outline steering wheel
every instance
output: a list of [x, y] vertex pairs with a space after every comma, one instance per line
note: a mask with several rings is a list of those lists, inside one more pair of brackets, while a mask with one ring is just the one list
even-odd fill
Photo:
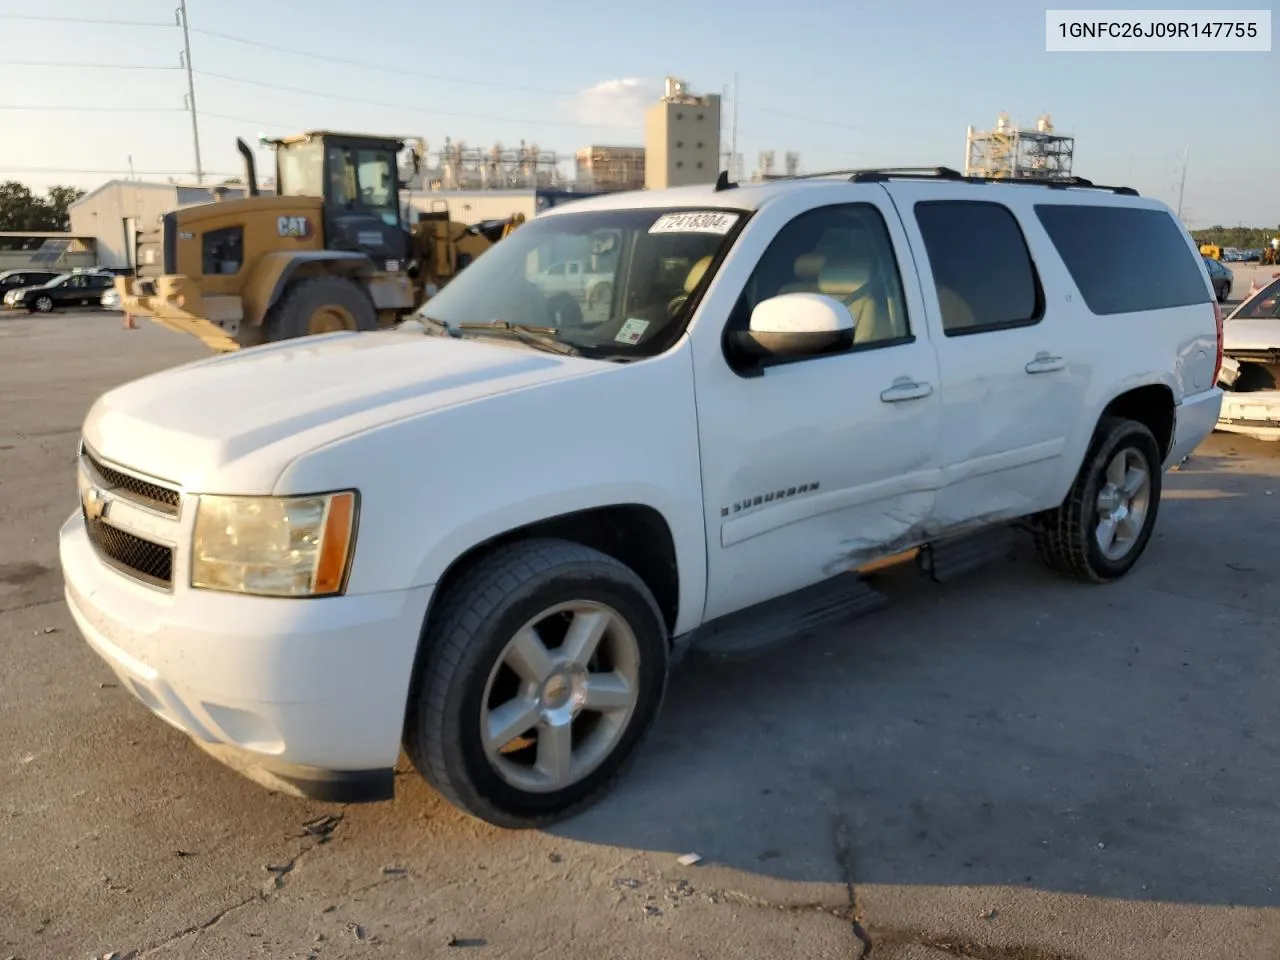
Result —
[[545, 299], [548, 325], [562, 328], [569, 327], [581, 327], [583, 323], [583, 312], [575, 297], [567, 293], [557, 293]]
[[690, 295], [687, 293], [681, 293], [670, 300], [667, 305], [666, 310], [669, 318], [674, 318], [684, 306], [688, 300]]

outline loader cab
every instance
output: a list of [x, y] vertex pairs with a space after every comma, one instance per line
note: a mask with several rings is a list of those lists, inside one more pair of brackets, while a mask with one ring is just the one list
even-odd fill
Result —
[[326, 133], [314, 133], [273, 141], [276, 148], [277, 187], [279, 195], [321, 197], [323, 201], [323, 228], [326, 249], [363, 252], [381, 269], [393, 272], [402, 269], [409, 252], [409, 235], [400, 215], [398, 155], [404, 144], [393, 139]]

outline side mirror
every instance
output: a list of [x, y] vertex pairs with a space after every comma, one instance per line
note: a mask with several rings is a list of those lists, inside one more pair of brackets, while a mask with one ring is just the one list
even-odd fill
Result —
[[747, 330], [734, 332], [734, 346], [744, 353], [757, 358], [814, 356], [849, 348], [853, 345], [855, 325], [851, 314], [839, 301], [824, 295], [812, 293], [788, 293], [759, 302], [752, 312]]

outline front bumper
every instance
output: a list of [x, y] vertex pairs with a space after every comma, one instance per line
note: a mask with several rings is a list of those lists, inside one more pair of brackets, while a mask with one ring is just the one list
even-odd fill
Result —
[[86, 640], [118, 676], [123, 686], [162, 719], [184, 732], [215, 757], [270, 789], [328, 801], [345, 802], [386, 799], [392, 794], [411, 673], [431, 588], [320, 599], [257, 598], [186, 588], [178, 581], [169, 593], [126, 578], [100, 559], [77, 512], [61, 527], [60, 552], [69, 609]]

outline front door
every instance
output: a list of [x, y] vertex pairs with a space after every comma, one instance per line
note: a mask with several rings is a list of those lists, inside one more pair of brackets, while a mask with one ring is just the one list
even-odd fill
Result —
[[[708, 552], [707, 620], [794, 591], [915, 543], [931, 513], [938, 477], [940, 399], [937, 360], [923, 320], [923, 308], [901, 225], [881, 188], [841, 186], [832, 196], [858, 200], [814, 207], [811, 192], [756, 215], [739, 250], [718, 279], [738, 296], [727, 324], [744, 329], [756, 303], [789, 292], [819, 292], [841, 301], [856, 318], [855, 346], [846, 352], [770, 366], [757, 376], [735, 372], [725, 354], [712, 355], [722, 331], [698, 331], [696, 383]], [[772, 237], [762, 254], [749, 252], [753, 237]], [[714, 317], [712, 297], [699, 315]]]

